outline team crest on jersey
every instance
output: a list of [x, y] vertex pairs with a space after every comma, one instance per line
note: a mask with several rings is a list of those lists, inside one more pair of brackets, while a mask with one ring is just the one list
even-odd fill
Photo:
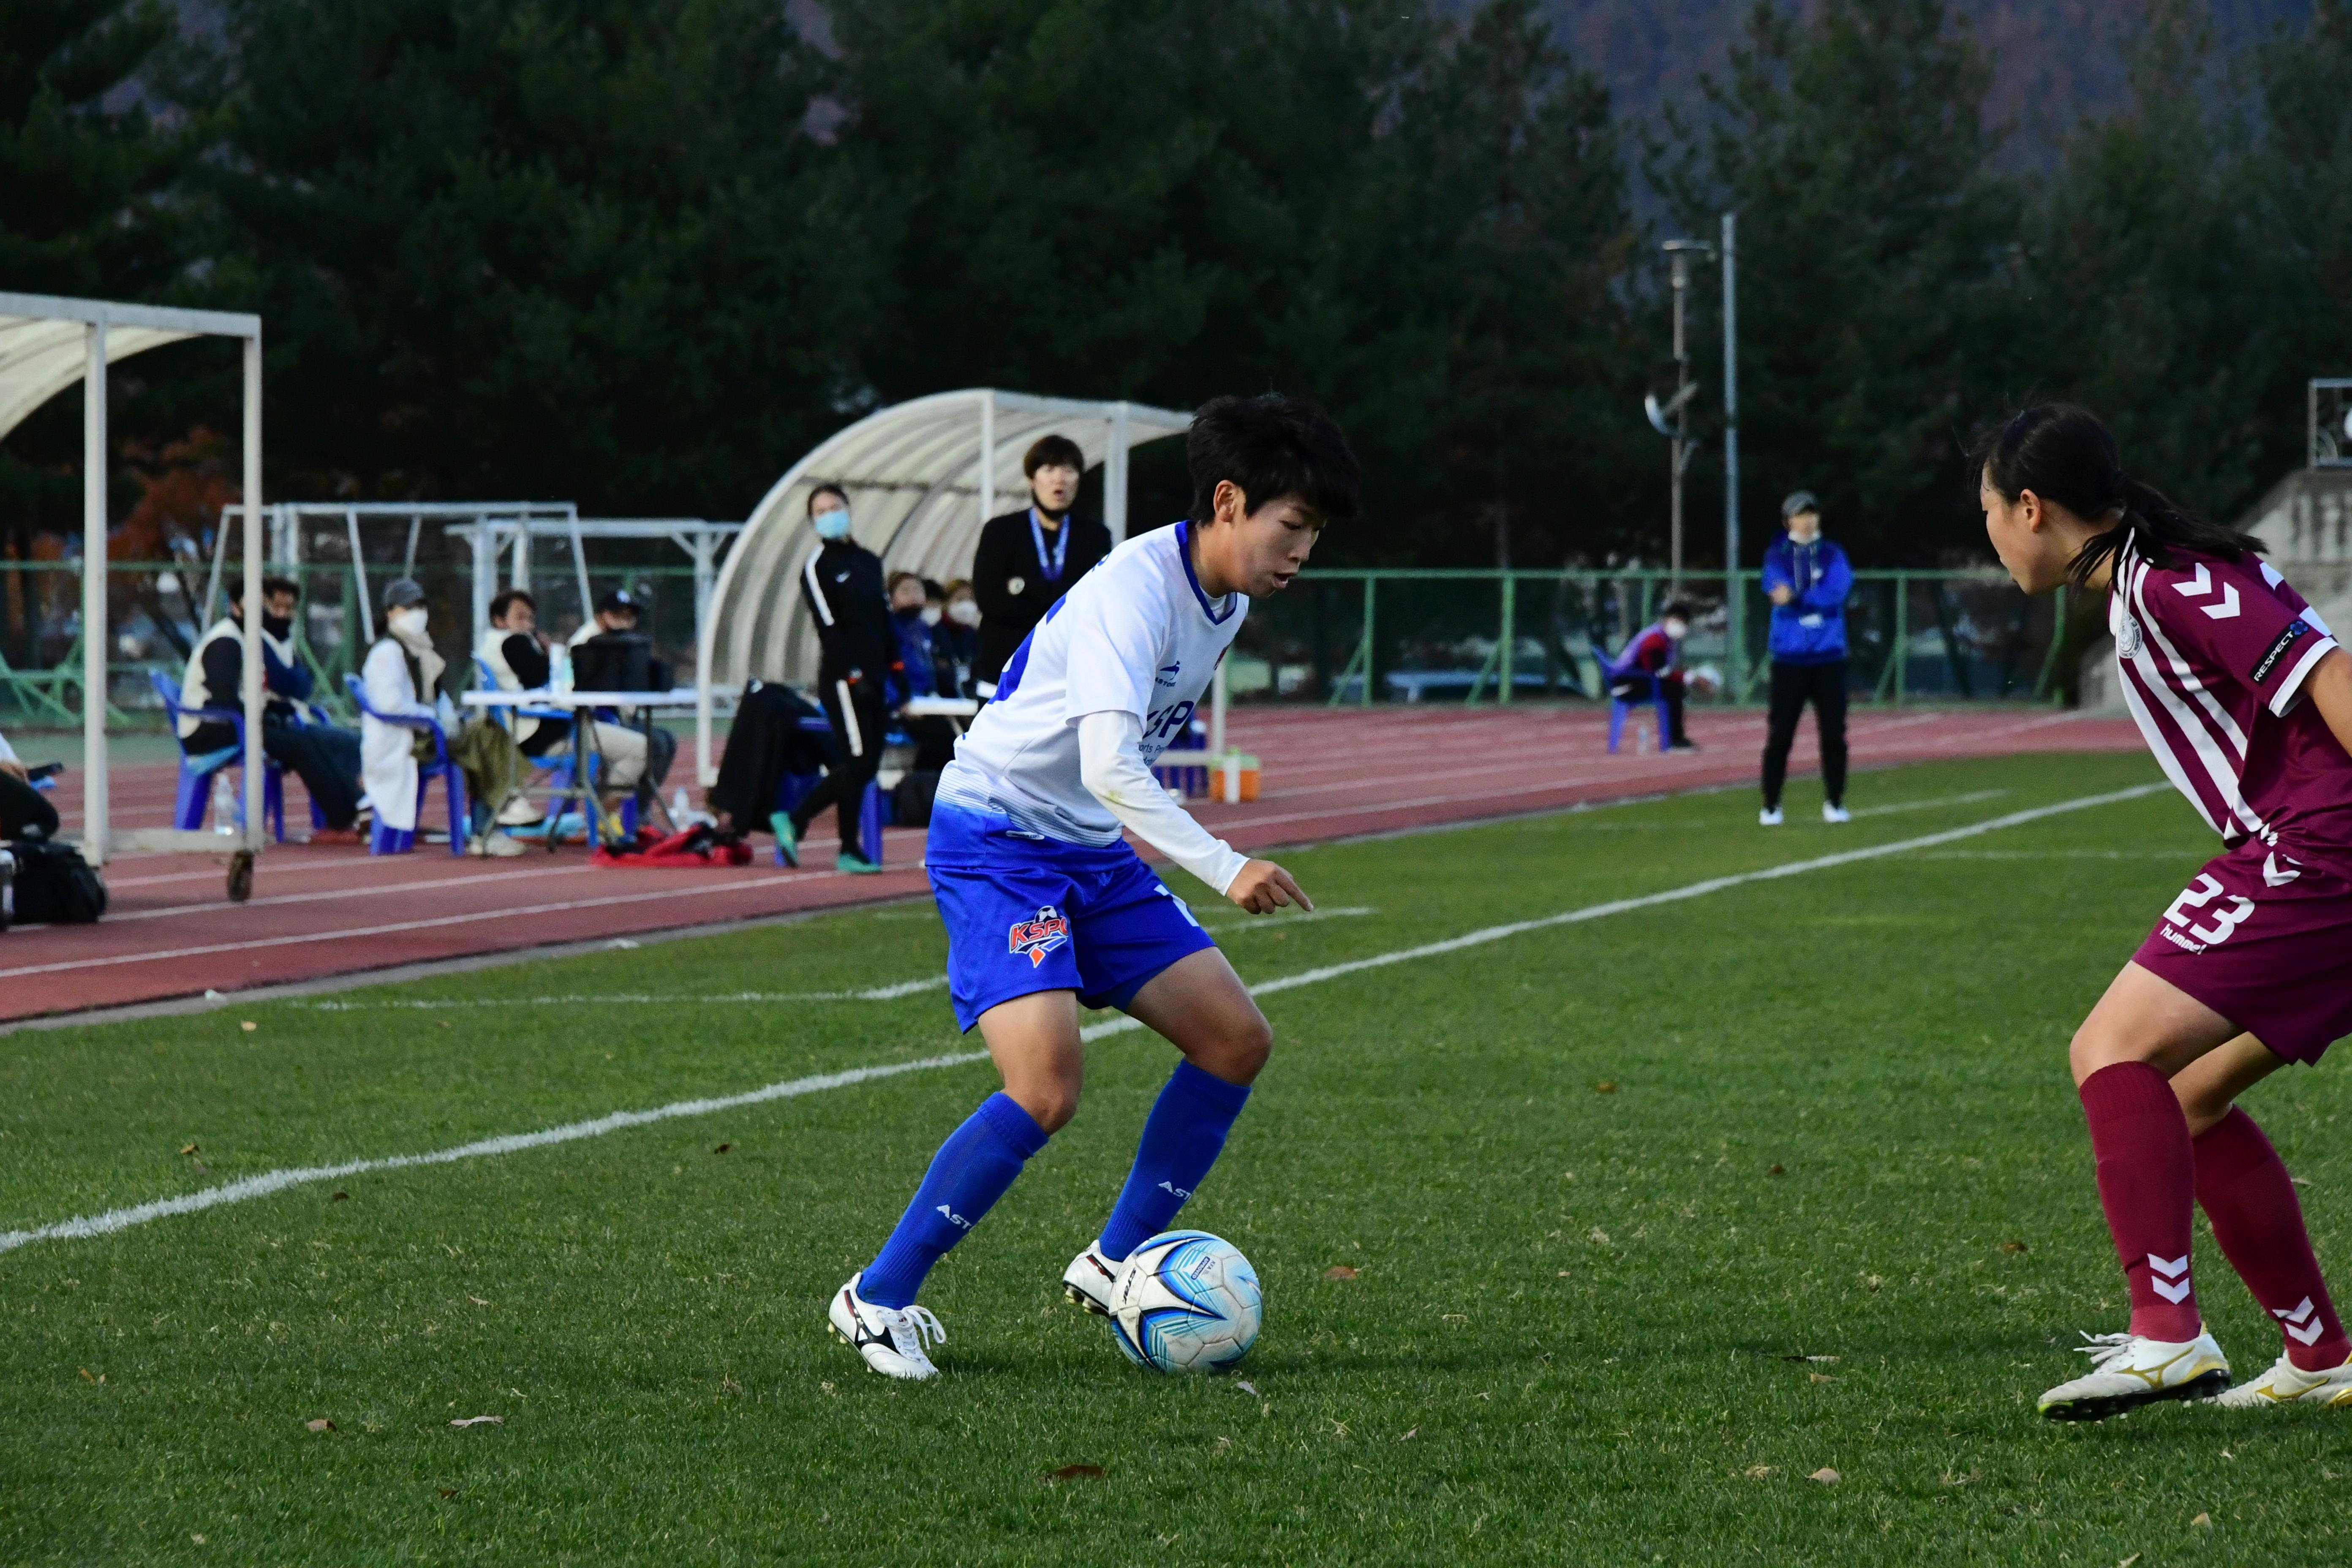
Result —
[[1034, 967], [1042, 964], [1046, 954], [1066, 944], [1071, 938], [1068, 920], [1052, 906], [1041, 906], [1034, 919], [1016, 921], [1009, 927], [1008, 950], [1012, 956], [1027, 956]]
[[2119, 659], [2128, 661], [2137, 658], [2143, 648], [2143, 636], [2141, 628], [2136, 617], [2127, 613], [2124, 616], [2117, 639], [2117, 652]]

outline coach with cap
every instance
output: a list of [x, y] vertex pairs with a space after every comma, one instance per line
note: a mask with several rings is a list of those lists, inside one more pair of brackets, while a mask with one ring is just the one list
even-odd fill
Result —
[[1067, 437], [1049, 433], [1029, 447], [1023, 462], [1033, 497], [1025, 509], [990, 520], [983, 527], [975, 554], [971, 585], [982, 616], [971, 671], [977, 695], [992, 697], [1004, 666], [1027, 635], [1067, 589], [1110, 552], [1111, 541], [1107, 527], [1099, 521], [1079, 517], [1073, 510], [1086, 465], [1082, 449]]
[[1763, 757], [1761, 825], [1773, 827], [1782, 823], [1781, 798], [1788, 757], [1806, 703], [1815, 710], [1822, 769], [1824, 822], [1843, 823], [1849, 816], [1843, 804], [1847, 762], [1844, 731], [1848, 666], [1843, 609], [1854, 578], [1843, 549], [1822, 536], [1820, 505], [1811, 491], [1797, 490], [1781, 504], [1785, 532], [1765, 550], [1761, 581], [1772, 605], [1769, 632], [1770, 700], [1768, 737]]

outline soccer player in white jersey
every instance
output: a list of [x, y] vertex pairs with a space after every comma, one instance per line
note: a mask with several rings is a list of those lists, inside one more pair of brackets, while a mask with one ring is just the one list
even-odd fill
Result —
[[1061, 1282], [1073, 1302], [1105, 1313], [1117, 1264], [1169, 1224], [1211, 1168], [1269, 1054], [1272, 1029], [1211, 937], [1121, 837], [1131, 833], [1251, 913], [1312, 903], [1279, 865], [1243, 856], [1197, 825], [1151, 778], [1150, 765], [1186, 726], [1254, 598], [1283, 590], [1297, 576], [1324, 524], [1354, 516], [1360, 471], [1337, 426], [1309, 402], [1269, 395], [1214, 399], [1197, 412], [1187, 440], [1193, 499], [1189, 520], [1127, 541], [1077, 582], [1021, 643], [940, 782], [925, 861], [948, 935], [950, 996], [960, 1026], [980, 1028], [1003, 1084], [940, 1147], [903, 1216], [876, 1258], [833, 1295], [828, 1321], [877, 1373], [911, 1380], [937, 1374], [927, 1348], [945, 1331], [916, 1298], [930, 1268], [979, 1222], [1076, 1107], [1084, 1071], [1077, 1007], [1118, 1007], [1168, 1038], [1182, 1056], [1147, 1120], [1131, 1172], [1098, 1237], [1079, 1250]]
[[[2352, 1026], [2352, 660], [2297, 593], [2255, 556], [2259, 541], [2194, 519], [2123, 471], [2112, 436], [2080, 408], [2045, 405], [2022, 412], [1979, 448], [1979, 487], [1990, 538], [2011, 575], [2030, 594], [2068, 583], [2105, 593], [2126, 700], [2165, 771], [2226, 845], [2168, 908], [2074, 1037], [2069, 1056], [2093, 1142], [2099, 1194], [2129, 1287], [2129, 1331], [2091, 1339], [2092, 1371], [2044, 1393], [2039, 1408], [2054, 1420], [2098, 1419], [2155, 1400], [2210, 1397], [2231, 1406], [2308, 1402], [2352, 1409], [2352, 1350], [2318, 1268], [2286, 1167], [2236, 1097], [2289, 1062], [2311, 1063]], [[2191, 1218], [2201, 1205], [2223, 1254], [2283, 1331], [2284, 1353], [2255, 1382], [2232, 1388], [2227, 1359], [2202, 1322], [2191, 1279]]]

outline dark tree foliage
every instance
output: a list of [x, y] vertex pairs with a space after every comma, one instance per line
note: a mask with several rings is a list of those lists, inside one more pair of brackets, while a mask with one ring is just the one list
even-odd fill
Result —
[[236, 75], [221, 119], [223, 156], [212, 181], [250, 298], [269, 322], [272, 437], [279, 492], [574, 498], [592, 510], [740, 516], [781, 463], [830, 428], [866, 310], [856, 208], [801, 128], [814, 87], [814, 62], [766, 0], [691, 0], [655, 6], [614, 0], [236, 0], [230, 12]]
[[1937, 0], [1824, 0], [1808, 23], [1759, 0], [1725, 80], [1706, 82], [1706, 118], [1670, 120], [1671, 143], [1652, 149], [1652, 171], [1687, 229], [1706, 236], [1727, 206], [1739, 213], [1743, 487], [1750, 513], [1770, 524], [1780, 495], [1801, 487], [1818, 492], [1838, 533], [1866, 560], [1932, 564], [1942, 549], [1964, 539], [1974, 512], [1955, 476], [1969, 429], [1999, 404], [2006, 380], [2033, 363], [2014, 340], [2016, 293], [2012, 246], [2021, 196], [1989, 172], [1994, 140], [1980, 120], [1989, 67], [1981, 52]]

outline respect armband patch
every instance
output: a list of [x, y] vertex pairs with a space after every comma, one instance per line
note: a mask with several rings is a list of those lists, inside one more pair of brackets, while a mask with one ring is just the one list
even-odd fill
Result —
[[2252, 668], [2250, 679], [2258, 684], [2269, 677], [2284, 656], [2298, 640], [2310, 633], [2312, 629], [2306, 622], [2299, 617], [2293, 620], [2285, 626]]

